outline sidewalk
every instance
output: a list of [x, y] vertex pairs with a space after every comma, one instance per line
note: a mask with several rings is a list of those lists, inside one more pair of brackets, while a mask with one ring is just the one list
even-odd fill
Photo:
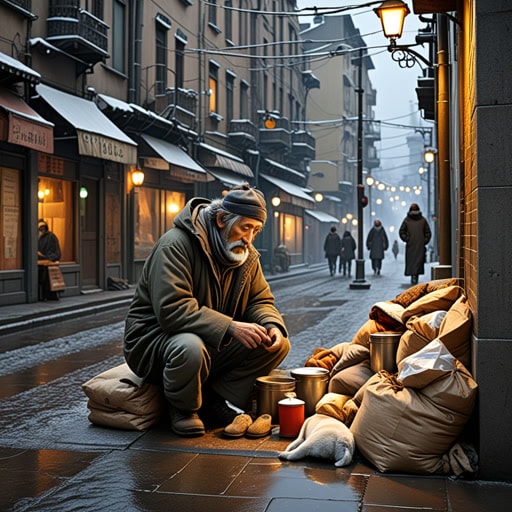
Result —
[[[175, 437], [164, 424], [145, 432], [111, 430], [90, 425], [86, 418], [86, 400], [80, 386], [100, 366], [120, 358], [101, 347], [84, 352], [72, 353], [54, 362], [46, 362], [41, 353], [41, 363], [34, 368], [24, 367], [22, 359], [33, 347], [12, 355], [13, 370], [0, 375], [0, 389], [14, 391], [0, 400], [0, 510], [29, 511], [136, 511], [261, 512], [400, 512], [413, 510], [447, 512], [508, 512], [512, 498], [512, 484], [452, 479], [447, 477], [379, 473], [357, 453], [349, 467], [337, 468], [329, 461], [309, 458], [296, 462], [281, 462], [277, 456], [292, 440], [279, 437], [277, 432], [263, 439], [224, 439], [220, 430], [210, 431], [203, 437], [190, 439]], [[403, 262], [386, 260], [382, 276], [367, 275], [371, 291], [349, 290], [350, 279], [337, 275], [329, 278], [327, 265], [293, 269], [288, 273], [267, 277], [278, 288], [278, 281], [307, 272], [319, 273], [325, 293], [325, 304], [331, 304], [330, 312], [311, 332], [305, 331], [293, 339], [294, 344], [321, 332], [323, 340], [336, 339], [342, 326], [347, 337], [358, 328], [375, 302], [392, 298], [409, 286], [403, 272]], [[40, 325], [86, 311], [99, 311], [128, 303], [133, 292], [132, 288], [122, 292], [108, 292], [63, 299], [56, 303], [46, 303], [0, 308], [0, 332], [14, 332], [22, 326]], [[299, 351], [289, 364], [294, 367], [303, 354]], [[339, 301], [341, 307], [331, 307]]]

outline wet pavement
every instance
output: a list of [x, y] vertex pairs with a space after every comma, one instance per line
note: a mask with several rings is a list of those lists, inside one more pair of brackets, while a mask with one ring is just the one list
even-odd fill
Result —
[[[59, 302], [0, 307], [0, 510], [27, 511], [182, 511], [312, 512], [398, 512], [425, 510], [446, 512], [509, 511], [512, 498], [512, 484], [445, 477], [380, 473], [357, 453], [349, 466], [336, 469], [331, 461], [310, 458], [295, 462], [281, 462], [276, 455], [292, 440], [280, 437], [277, 431], [262, 439], [224, 439], [220, 430], [208, 431], [204, 437], [188, 439], [173, 435], [165, 422], [145, 432], [115, 430], [93, 426], [87, 419], [87, 400], [80, 385], [95, 375], [122, 362], [121, 341], [124, 313], [132, 294], [132, 290], [63, 298]], [[366, 275], [370, 290], [350, 290], [351, 279], [337, 275], [331, 278], [326, 266], [293, 269], [287, 274], [268, 276], [278, 304], [286, 319], [293, 348], [281, 369], [285, 371], [301, 366], [315, 346], [329, 347], [342, 341], [349, 341], [368, 316], [374, 302], [391, 299], [410, 285], [403, 275], [403, 261], [385, 259], [381, 276]]]

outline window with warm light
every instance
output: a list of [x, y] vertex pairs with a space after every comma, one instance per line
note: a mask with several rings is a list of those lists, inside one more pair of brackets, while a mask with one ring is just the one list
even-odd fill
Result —
[[75, 249], [74, 208], [75, 201], [74, 196], [74, 186], [72, 182], [53, 178], [40, 177], [38, 181], [38, 211], [37, 218], [43, 218], [47, 223], [50, 230], [56, 235], [59, 240], [62, 254], [61, 258], [61, 262], [76, 262]]
[[209, 113], [218, 113], [218, 66], [216, 63], [210, 62], [209, 69], [209, 80], [208, 82], [209, 86], [209, 90], [206, 92], [209, 96]]
[[134, 259], [141, 260], [147, 258], [154, 244], [160, 237], [164, 233], [172, 227], [176, 216], [185, 206], [185, 194], [181, 192], [162, 190], [146, 187], [142, 187], [134, 198]]

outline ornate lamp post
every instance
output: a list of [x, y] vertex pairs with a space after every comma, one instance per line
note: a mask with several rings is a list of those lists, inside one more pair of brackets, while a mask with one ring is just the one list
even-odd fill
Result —
[[[439, 205], [439, 265], [446, 267], [451, 266], [452, 261], [451, 248], [451, 206], [450, 191], [451, 187], [450, 166], [450, 136], [449, 101], [450, 96], [448, 62], [449, 53], [447, 19], [451, 20], [460, 25], [459, 21], [446, 13], [438, 13], [435, 18], [436, 32], [431, 35], [435, 37], [436, 48], [435, 107], [435, 111], [438, 151], [436, 183], [438, 183]], [[410, 47], [420, 45], [397, 45], [395, 40], [401, 36], [405, 16], [410, 13], [407, 5], [400, 0], [385, 0], [380, 6], [374, 10], [381, 21], [384, 33], [390, 40], [388, 49], [393, 59], [402, 67], [411, 67], [417, 63], [422, 63], [430, 68], [434, 68], [434, 63], [415, 51]]]

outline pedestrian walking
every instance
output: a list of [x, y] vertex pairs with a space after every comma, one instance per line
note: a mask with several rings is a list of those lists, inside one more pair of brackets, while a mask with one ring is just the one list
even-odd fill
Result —
[[332, 226], [330, 230], [325, 239], [324, 244], [325, 257], [327, 258], [330, 275], [333, 276], [336, 271], [336, 266], [337, 260], [340, 254], [341, 248], [341, 240], [339, 236], [336, 231], [336, 227]]
[[414, 203], [410, 205], [409, 210], [400, 227], [399, 231], [399, 235], [402, 241], [406, 242], [405, 261], [405, 270], [404, 274], [411, 277], [411, 284], [418, 284], [418, 276], [424, 274], [424, 266], [426, 259], [426, 246], [429, 242], [431, 238], [431, 230], [427, 220], [423, 217], [418, 205]]
[[392, 246], [392, 252], [396, 261], [397, 258], [397, 254], [398, 256], [399, 250], [398, 241], [395, 239]]
[[351, 266], [352, 262], [355, 258], [356, 242], [349, 230], [345, 231], [341, 240], [341, 249], [340, 256], [339, 273], [343, 272], [343, 276], [346, 276], [348, 270], [348, 276], [351, 277]]
[[[170, 408], [172, 432], [182, 436], [198, 436], [205, 433], [205, 422], [215, 426], [227, 426], [223, 431], [234, 437], [251, 427], [251, 417], [239, 411], [251, 410], [251, 397], [256, 379], [269, 374], [284, 360], [290, 348], [284, 321], [274, 304], [274, 297], [264, 276], [253, 241], [266, 221], [266, 204], [262, 193], [247, 184], [232, 188], [222, 199], [192, 198], [175, 218], [174, 226], [158, 240], [146, 262], [125, 321], [124, 356], [131, 370], [145, 381], [160, 385]], [[242, 420], [234, 425], [238, 416]]]
[[369, 250], [369, 256], [371, 260], [372, 269], [375, 275], [380, 275], [385, 252], [389, 247], [389, 243], [387, 234], [380, 220], [376, 219], [368, 234], [366, 242], [367, 249]]

